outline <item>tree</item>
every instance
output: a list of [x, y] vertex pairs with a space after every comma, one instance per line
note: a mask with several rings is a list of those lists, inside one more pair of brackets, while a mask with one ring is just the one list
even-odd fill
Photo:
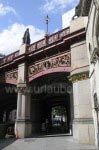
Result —
[[64, 114], [66, 114], [66, 110], [65, 107], [61, 106], [57, 106], [52, 109], [52, 113], [53, 115], [57, 115], [62, 116]]

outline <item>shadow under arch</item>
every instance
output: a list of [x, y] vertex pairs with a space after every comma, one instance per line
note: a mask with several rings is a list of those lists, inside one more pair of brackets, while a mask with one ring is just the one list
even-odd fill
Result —
[[[67, 93], [67, 91], [65, 91], [61, 93], [61, 91], [60, 90], [58, 94], [56, 91], [56, 93], [52, 91], [52, 93], [47, 91], [45, 91], [43, 90], [42, 92], [32, 93], [31, 111], [31, 119], [33, 123], [33, 128], [37, 134], [37, 132], [41, 132], [41, 127], [42, 123], [48, 118], [50, 123], [51, 121], [51, 110], [53, 106], [65, 106], [68, 111], [68, 116], [69, 120], [68, 127], [70, 123], [71, 110], [70, 105], [70, 93]], [[68, 77], [70, 74], [70, 72], [65, 70], [66, 71], [58, 72], [47, 72], [44, 74], [38, 77], [36, 75], [36, 78], [32, 80], [31, 79], [30, 85], [32, 88], [35, 87], [44, 87], [45, 84], [47, 89], [48, 88], [50, 84], [50, 86], [52, 89], [54, 84], [55, 86], [55, 88], [60, 88], [60, 85], [64, 87], [71, 85], [72, 86], [68, 79]], [[39, 129], [39, 131], [36, 130]], [[69, 100], [66, 100], [67, 99]]]

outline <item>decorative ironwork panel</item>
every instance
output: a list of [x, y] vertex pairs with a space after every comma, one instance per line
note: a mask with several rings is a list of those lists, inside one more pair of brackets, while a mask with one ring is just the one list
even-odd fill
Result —
[[19, 51], [18, 51], [14, 53], [14, 58], [19, 56]]
[[13, 59], [19, 56], [19, 51], [17, 51], [11, 54], [12, 55], [5, 56], [5, 57], [1, 59], [0, 64], [1, 65], [8, 62], [15, 60]]
[[59, 37], [60, 38], [61, 38], [69, 34], [70, 33], [70, 29], [68, 27], [67, 31], [66, 29], [60, 32]]
[[42, 40], [37, 43], [37, 49], [38, 49], [45, 46], [46, 44], [46, 43], [45, 39]]
[[6, 63], [7, 58], [6, 57], [2, 59], [4, 60], [0, 63], [3, 64], [1, 63]]
[[14, 56], [13, 53], [11, 56], [10, 54], [7, 58], [7, 62], [12, 61]]
[[66, 53], [68, 54], [61, 55], [51, 59], [46, 60], [42, 62], [36, 63], [30, 66], [29, 65], [28, 72], [29, 77], [30, 77], [42, 71], [44, 71], [48, 69], [59, 67], [70, 67], [71, 65], [71, 57], [70, 53]]
[[57, 34], [50, 36], [48, 40], [48, 44], [50, 44], [58, 40], [58, 32]]
[[36, 43], [34, 43], [28, 48], [28, 52], [30, 52], [36, 50]]
[[55, 42], [59, 40], [63, 37], [64, 37], [70, 33], [70, 28], [65, 28], [67, 29], [64, 29], [53, 34], [48, 36], [47, 39], [45, 38], [41, 40], [36, 42], [37, 43], [34, 43], [28, 47], [27, 52], [31, 52], [44, 47], [44, 45], [45, 47], [47, 43], [47, 45]]
[[17, 80], [18, 76], [18, 71], [17, 70], [10, 72], [6, 72], [5, 75], [5, 79], [8, 80]]

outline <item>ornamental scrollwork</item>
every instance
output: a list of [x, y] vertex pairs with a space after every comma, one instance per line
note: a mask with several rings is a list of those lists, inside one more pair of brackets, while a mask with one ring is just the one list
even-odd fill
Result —
[[18, 76], [18, 72], [16, 71], [12, 71], [14, 72], [6, 72], [5, 75], [6, 80], [17, 80]]
[[89, 72], [85, 72], [77, 74], [76, 74], [69, 77], [69, 81], [71, 81], [73, 83], [84, 80], [87, 80], [89, 77]]
[[70, 53], [69, 53], [59, 56], [56, 57], [51, 59], [46, 60], [42, 62], [36, 63], [30, 66], [29, 65], [28, 73], [29, 77], [34, 75], [42, 71], [52, 68], [61, 67], [65, 66], [66, 67], [70, 67], [71, 65], [71, 58]]
[[27, 94], [32, 93], [32, 88], [27, 86], [25, 87], [17, 87], [17, 92], [24, 94]]

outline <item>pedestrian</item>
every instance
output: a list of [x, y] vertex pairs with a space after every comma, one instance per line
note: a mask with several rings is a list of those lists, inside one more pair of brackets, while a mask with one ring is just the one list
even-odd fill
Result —
[[46, 134], [48, 134], [49, 130], [49, 120], [47, 118], [45, 122], [46, 126]]

